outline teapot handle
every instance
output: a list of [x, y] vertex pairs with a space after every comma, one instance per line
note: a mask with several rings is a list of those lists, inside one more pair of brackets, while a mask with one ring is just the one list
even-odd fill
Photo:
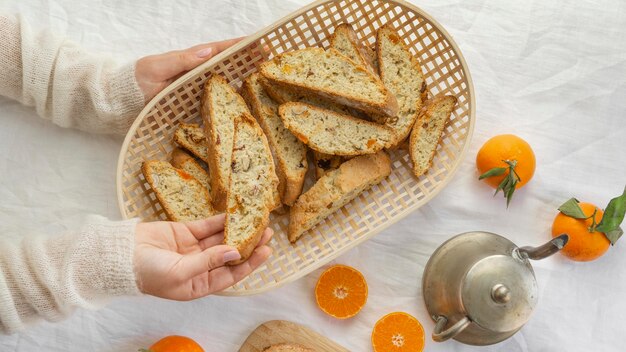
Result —
[[472, 322], [466, 317], [464, 317], [452, 326], [446, 330], [442, 331], [447, 324], [448, 320], [445, 316], [436, 316], [432, 317], [436, 320], [436, 324], [432, 334], [432, 339], [437, 342], [442, 342], [454, 337], [465, 329]]

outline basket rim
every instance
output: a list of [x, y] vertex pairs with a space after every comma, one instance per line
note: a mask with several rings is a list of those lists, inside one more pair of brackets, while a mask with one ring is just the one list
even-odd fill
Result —
[[[463, 70], [466, 79], [470, 105], [469, 114], [469, 125], [462, 149], [445, 177], [432, 192], [428, 194], [420, 201], [398, 213], [394, 218], [374, 228], [359, 241], [335, 251], [324, 259], [328, 263], [358, 245], [403, 219], [408, 215], [430, 201], [436, 196], [450, 183], [468, 152], [475, 126], [476, 101], [473, 81], [466, 61], [457, 43], [444, 26], [419, 7], [404, 0], [378, 0], [407, 7], [428, 21], [442, 33], [456, 54]], [[204, 71], [209, 67], [254, 42], [262, 35], [278, 27], [287, 21], [314, 8], [327, 3], [335, 2], [338, 0], [318, 0], [296, 10], [254, 33], [195, 68], [185, 74], [170, 84], [149, 101], [136, 118], [126, 134], [118, 157], [116, 177], [116, 187], [119, 210], [123, 219], [128, 219], [128, 215], [125, 207], [122, 186], [122, 178], [124, 161], [131, 141], [137, 129], [151, 109], [165, 96], [175, 88], [180, 86], [199, 73]], [[261, 288], [242, 291], [225, 290], [214, 294], [220, 296], [242, 296], [258, 294], [281, 287], [303, 277], [321, 267], [313, 263], [283, 280]]]

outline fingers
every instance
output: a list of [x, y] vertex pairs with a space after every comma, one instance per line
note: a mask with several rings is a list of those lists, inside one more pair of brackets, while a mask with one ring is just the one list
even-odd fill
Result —
[[159, 74], [154, 79], [162, 81], [168, 80], [180, 75], [194, 68], [243, 39], [243, 37], [222, 41], [198, 45], [184, 50], [177, 50], [158, 55], [148, 56], [139, 61], [145, 61], [141, 64], [147, 66], [148, 70]]
[[274, 233], [274, 231], [270, 228], [266, 228], [259, 242], [256, 247], [258, 248], [259, 247], [263, 246], [269, 242], [272, 237]]
[[203, 250], [212, 247], [216, 245], [222, 244], [224, 240], [224, 232], [222, 231], [215, 234], [201, 240], [198, 243], [202, 251]]
[[206, 249], [198, 253], [184, 255], [173, 268], [174, 277], [181, 281], [188, 280], [198, 275], [223, 267], [226, 262], [240, 259], [242, 257], [237, 250], [231, 246], [221, 245], [217, 245]]
[[187, 227], [196, 239], [201, 240], [213, 235], [224, 230], [225, 220], [225, 214], [224, 213], [215, 215], [206, 219], [198, 220], [185, 223]]
[[249, 275], [267, 260], [272, 253], [272, 249], [267, 246], [262, 246], [255, 249], [250, 257], [243, 263], [233, 266], [223, 266], [217, 269], [212, 270], [209, 274], [209, 292], [203, 292], [203, 295], [221, 291], [237, 283]]

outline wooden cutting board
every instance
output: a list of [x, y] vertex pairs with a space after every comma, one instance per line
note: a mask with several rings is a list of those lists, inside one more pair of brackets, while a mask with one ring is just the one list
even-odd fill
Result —
[[260, 352], [272, 345], [282, 343], [295, 343], [312, 349], [317, 352], [349, 352], [348, 350], [325, 337], [304, 326], [287, 321], [279, 320], [275, 320], [266, 322], [257, 327], [249, 336], [239, 350], [239, 352]]

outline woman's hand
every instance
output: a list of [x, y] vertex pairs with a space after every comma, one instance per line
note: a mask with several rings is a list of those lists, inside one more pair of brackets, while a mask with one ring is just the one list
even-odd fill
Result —
[[144, 95], [146, 103], [167, 86], [182, 75], [238, 42], [244, 38], [237, 38], [228, 40], [198, 45], [185, 50], [173, 51], [162, 54], [149, 56], [142, 58], [137, 61], [135, 72], [136, 79], [140, 88]]
[[247, 261], [234, 266], [225, 266], [226, 262], [239, 259], [240, 255], [236, 248], [220, 244], [223, 242], [225, 215], [221, 214], [207, 219], [184, 223], [159, 221], [138, 224], [136, 230], [134, 265], [139, 288], [144, 293], [163, 298], [178, 300], [193, 300], [226, 289], [246, 277], [266, 260], [272, 252], [266, 244], [274, 233], [270, 228], [266, 229], [257, 247]]

